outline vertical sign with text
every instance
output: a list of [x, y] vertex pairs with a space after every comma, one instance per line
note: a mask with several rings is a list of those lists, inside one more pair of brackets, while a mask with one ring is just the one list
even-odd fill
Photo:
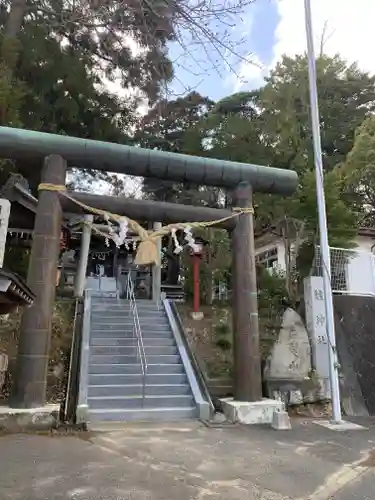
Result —
[[306, 322], [308, 331], [312, 341], [313, 358], [316, 371], [318, 376], [325, 379], [329, 379], [329, 363], [328, 342], [326, 324], [326, 315], [323, 282], [323, 277], [312, 276], [304, 280], [304, 293], [306, 313]]

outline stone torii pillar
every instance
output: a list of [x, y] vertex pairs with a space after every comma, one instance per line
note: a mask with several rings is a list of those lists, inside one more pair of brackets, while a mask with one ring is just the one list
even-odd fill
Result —
[[[254, 213], [248, 212], [238, 216], [235, 221], [235, 226], [232, 232], [232, 293], [233, 343], [234, 367], [234, 400], [222, 400], [222, 407], [228, 420], [245, 424], [272, 423], [275, 410], [279, 411], [283, 410], [283, 404], [279, 401], [262, 398], [262, 387], [257, 296], [254, 235]], [[250, 184], [244, 182], [239, 184], [234, 194], [234, 206], [241, 208], [252, 208], [252, 188]]]
[[[159, 262], [152, 266], [152, 300], [159, 303], [161, 298], [161, 259], [162, 241], [160, 237], [156, 243]], [[160, 230], [162, 226], [162, 222], [153, 222], [153, 230], [156, 231]]]
[[[27, 285], [37, 295], [33, 305], [24, 311], [21, 322], [19, 345], [17, 361], [17, 369], [15, 378], [11, 403], [13, 407], [24, 408], [30, 408], [39, 407], [45, 404], [47, 374], [51, 334], [52, 318], [55, 296], [55, 283], [59, 252], [62, 212], [58, 192], [46, 190], [39, 190], [38, 205], [35, 220], [32, 246], [27, 279]], [[42, 175], [41, 182], [59, 185], [65, 185], [66, 170], [66, 162], [61, 156], [51, 155], [45, 159]]]
[[91, 226], [94, 219], [93, 215], [89, 214], [84, 214], [84, 222], [82, 230], [80, 250], [77, 272], [74, 285], [74, 289], [75, 297], [82, 297], [84, 293], [85, 282], [86, 282], [87, 267], [89, 255], [91, 236], [92, 230]]
[[[254, 231], [253, 213], [243, 213], [236, 218], [236, 224], [232, 234], [232, 291], [233, 295], [232, 302], [233, 328], [234, 335], [233, 342], [234, 368], [234, 400], [251, 402], [261, 400], [262, 396], [261, 369], [259, 341], [259, 331], [255, 258]], [[247, 183], [240, 183], [234, 194], [234, 206], [242, 208], [252, 208], [252, 187]]]

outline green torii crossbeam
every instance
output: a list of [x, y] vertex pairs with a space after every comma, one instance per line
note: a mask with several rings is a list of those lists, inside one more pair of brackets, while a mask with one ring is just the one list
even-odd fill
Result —
[[292, 194], [296, 188], [298, 180], [297, 175], [294, 171], [243, 163], [180, 154], [146, 149], [124, 145], [27, 130], [7, 127], [0, 127], [0, 157], [5, 158], [33, 160], [42, 160], [52, 154], [60, 155], [66, 160], [69, 166], [85, 169], [93, 169], [137, 176], [171, 180], [178, 182], [188, 182], [196, 184], [233, 188], [240, 182], [245, 181], [251, 184], [253, 191], [286, 195]]

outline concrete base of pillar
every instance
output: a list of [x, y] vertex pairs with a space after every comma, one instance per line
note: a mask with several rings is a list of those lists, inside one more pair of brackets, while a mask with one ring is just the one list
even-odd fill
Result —
[[276, 410], [275, 412], [274, 410], [271, 426], [274, 430], [290, 430], [291, 428], [291, 423], [290, 418], [287, 412], [288, 411], [282, 410], [280, 411]]
[[85, 424], [85, 425], [89, 422], [88, 405], [78, 405], [76, 412], [76, 422], [79, 424]]
[[50, 404], [42, 407], [34, 408], [22, 409], [5, 406], [0, 406], [0, 431], [12, 433], [24, 432], [41, 431], [56, 429], [59, 424], [59, 420], [60, 404]]
[[236, 401], [231, 398], [220, 399], [222, 405], [223, 411], [227, 419], [228, 420], [234, 423], [239, 423], [248, 425], [255, 424], [272, 424], [273, 415], [275, 411], [280, 411], [284, 410], [282, 401], [267, 399], [262, 399], [261, 401], [249, 402]]
[[192, 312], [191, 315], [192, 319], [195, 320], [202, 320], [204, 317], [204, 313], [202, 312]]
[[342, 431], [363, 430], [368, 430], [368, 428], [352, 422], [348, 421], [341, 421], [340, 423], [336, 423], [326, 420], [318, 420], [313, 422], [313, 423], [327, 428], [328, 429], [335, 431]]

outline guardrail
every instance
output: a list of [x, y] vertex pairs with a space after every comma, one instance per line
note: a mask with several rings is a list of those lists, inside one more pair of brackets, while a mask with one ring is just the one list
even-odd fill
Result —
[[129, 315], [132, 315], [133, 319], [133, 338], [135, 338], [137, 343], [137, 357], [139, 357], [142, 374], [142, 406], [144, 405], [145, 393], [145, 386], [148, 367], [147, 361], [139, 318], [138, 313], [136, 299], [135, 297], [134, 284], [131, 278], [131, 273], [129, 272], [127, 276], [125, 293], [126, 297], [129, 302]]
[[79, 381], [78, 402], [76, 412], [76, 423], [86, 423], [88, 420], [88, 383], [90, 347], [91, 314], [91, 290], [84, 290], [84, 297], [83, 318], [82, 323], [81, 346], [79, 356], [80, 361], [79, 374]]

